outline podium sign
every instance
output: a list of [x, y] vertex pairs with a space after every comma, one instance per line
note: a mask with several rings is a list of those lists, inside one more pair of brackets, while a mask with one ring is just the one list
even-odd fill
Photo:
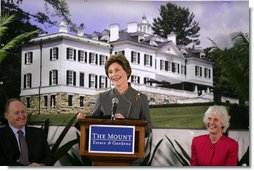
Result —
[[82, 118], [78, 120], [80, 127], [80, 154], [87, 157], [92, 160], [95, 166], [125, 166], [130, 165], [131, 162], [139, 158], [144, 158], [145, 136], [145, 128], [147, 124], [147, 121], [135, 120], [118, 120], [104, 119], [86, 118]]
[[135, 136], [135, 127], [133, 126], [117, 125], [90, 125], [89, 130], [90, 130], [89, 135], [89, 142], [88, 147], [89, 145], [88, 152], [91, 153], [108, 153], [129, 154], [134, 154]]

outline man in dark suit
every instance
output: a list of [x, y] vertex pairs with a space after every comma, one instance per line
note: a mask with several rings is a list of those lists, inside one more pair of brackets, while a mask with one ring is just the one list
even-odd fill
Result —
[[[6, 104], [5, 109], [5, 117], [8, 122], [8, 126], [0, 128], [0, 165], [5, 166], [48, 166], [53, 165], [53, 160], [51, 152], [47, 141], [47, 137], [45, 135], [43, 130], [39, 128], [29, 127], [26, 125], [27, 121], [27, 114], [25, 106], [19, 99], [9, 99]], [[28, 151], [28, 160], [24, 163], [21, 159], [21, 152], [20, 152], [23, 147], [20, 142], [20, 139], [18, 133], [20, 130], [23, 132], [27, 146], [27, 150], [22, 151]]]

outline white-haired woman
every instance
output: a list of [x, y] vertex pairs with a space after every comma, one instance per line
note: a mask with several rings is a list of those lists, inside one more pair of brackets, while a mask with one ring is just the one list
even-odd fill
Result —
[[203, 121], [209, 133], [209, 134], [198, 136], [193, 138], [191, 148], [191, 165], [194, 166], [236, 166], [238, 159], [238, 143], [234, 140], [222, 134], [226, 132], [230, 124], [230, 117], [225, 107], [223, 106], [213, 105], [215, 106], [210, 106], [207, 110], [204, 115]]

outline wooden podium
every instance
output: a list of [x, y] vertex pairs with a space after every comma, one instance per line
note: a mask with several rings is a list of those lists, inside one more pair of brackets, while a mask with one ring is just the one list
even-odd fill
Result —
[[[144, 157], [145, 141], [145, 128], [147, 124], [147, 122], [146, 121], [136, 120], [119, 120], [103, 119], [85, 118], [81, 118], [83, 119], [78, 119], [78, 123], [80, 124], [80, 155], [85, 156], [92, 160], [93, 161], [95, 166], [127, 166], [131, 164], [129, 163], [139, 158], [140, 158]], [[134, 154], [127, 154], [103, 153], [89, 152], [88, 148], [89, 144], [89, 126], [92, 125], [113, 125], [130, 126], [134, 126], [135, 128], [135, 137]]]

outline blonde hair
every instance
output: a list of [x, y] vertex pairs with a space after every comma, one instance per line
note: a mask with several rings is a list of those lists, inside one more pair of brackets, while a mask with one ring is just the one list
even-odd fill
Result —
[[229, 120], [230, 122], [230, 116], [229, 116], [227, 111], [225, 107], [226, 106], [222, 106], [214, 105], [215, 106], [210, 106], [204, 114], [203, 121], [204, 124], [206, 124], [208, 119], [208, 116], [212, 114], [213, 114], [217, 115], [222, 123], [223, 127], [222, 128], [222, 132], [225, 133], [229, 127], [230, 123]]

